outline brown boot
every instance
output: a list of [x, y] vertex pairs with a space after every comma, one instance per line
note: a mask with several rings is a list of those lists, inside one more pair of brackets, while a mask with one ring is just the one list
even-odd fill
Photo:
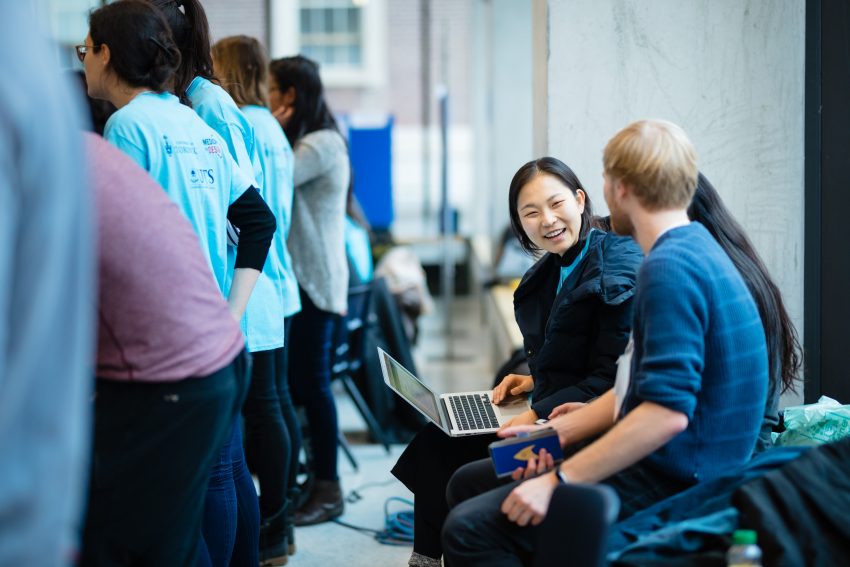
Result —
[[342, 515], [344, 506], [340, 485], [338, 481], [326, 481], [317, 479], [308, 500], [295, 514], [294, 522], [296, 526], [312, 525], [329, 521]]

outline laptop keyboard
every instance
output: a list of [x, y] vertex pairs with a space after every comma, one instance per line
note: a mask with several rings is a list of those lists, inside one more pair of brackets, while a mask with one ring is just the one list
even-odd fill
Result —
[[498, 428], [499, 425], [489, 398], [487, 394], [454, 395], [448, 397], [456, 422], [461, 430], [476, 430]]

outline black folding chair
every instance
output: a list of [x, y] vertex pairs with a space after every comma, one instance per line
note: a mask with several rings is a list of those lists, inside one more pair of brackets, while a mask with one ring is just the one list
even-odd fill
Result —
[[[352, 377], [363, 368], [364, 354], [364, 333], [370, 310], [371, 283], [350, 287], [348, 295], [348, 312], [346, 316], [339, 319], [334, 333], [333, 360], [331, 371], [331, 379], [340, 381], [366, 423], [372, 438], [381, 444], [389, 455], [390, 449], [386, 435], [364, 398]], [[340, 432], [340, 444], [347, 458], [355, 469], [359, 468], [345, 437]]]

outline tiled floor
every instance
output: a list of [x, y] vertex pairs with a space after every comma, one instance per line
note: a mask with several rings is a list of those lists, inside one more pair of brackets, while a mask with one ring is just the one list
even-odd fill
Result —
[[[446, 342], [440, 300], [436, 302], [436, 311], [420, 320], [420, 342], [414, 353], [420, 377], [437, 391], [487, 388], [492, 381], [490, 348], [477, 300], [465, 297], [455, 299], [452, 306], [453, 319], [450, 347]], [[371, 536], [336, 524], [325, 524], [307, 528], [299, 528], [296, 535], [298, 551], [289, 564], [301, 567], [343, 565], [347, 567], [406, 566], [411, 547], [395, 547], [378, 544]], [[360, 465], [359, 473], [353, 470], [347, 460], [340, 456], [340, 473], [344, 492], [349, 495], [355, 488], [363, 498], [348, 504], [342, 521], [371, 529], [383, 529], [385, 501], [390, 497], [396, 496], [411, 499], [412, 495], [389, 472], [404, 446], [393, 446], [390, 456], [378, 445], [354, 445], [354, 451]], [[345, 431], [360, 431], [366, 427], [343, 393], [337, 396], [341, 427]], [[390, 512], [405, 508], [392, 502]]]

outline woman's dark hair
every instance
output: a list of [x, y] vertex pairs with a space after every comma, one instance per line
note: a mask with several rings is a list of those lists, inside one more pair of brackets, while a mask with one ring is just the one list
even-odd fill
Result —
[[199, 76], [212, 81], [216, 81], [214, 74], [211, 50], [211, 45], [208, 21], [204, 9], [198, 0], [146, 0], [161, 11], [170, 28], [177, 46], [180, 51], [182, 58], [181, 64], [175, 74], [174, 87], [175, 92], [184, 104], [188, 104], [185, 93], [194, 78]]
[[106, 122], [117, 109], [112, 103], [106, 100], [95, 99], [89, 96], [85, 74], [82, 70], [70, 71], [81, 89], [81, 93], [88, 106], [90, 113], [92, 131], [103, 136]]
[[705, 226], [732, 261], [744, 280], [756, 303], [765, 333], [769, 360], [769, 373], [771, 389], [776, 387], [778, 378], [781, 382], [783, 391], [795, 391], [795, 384], [801, 367], [802, 351], [796, 330], [786, 310], [779, 290], [743, 229], [725, 205], [716, 190], [704, 175], [700, 172], [694, 197], [688, 211], [689, 217]]
[[172, 76], [180, 64], [181, 58], [168, 26], [160, 13], [143, 0], [121, 0], [91, 12], [89, 23], [89, 32], [97, 53], [103, 45], [108, 45], [110, 52], [109, 67], [123, 80], [133, 87], [145, 87], [157, 92], [168, 90]]
[[511, 228], [519, 241], [521, 246], [527, 253], [534, 254], [540, 250], [531, 240], [525, 232], [522, 227], [517, 205], [519, 195], [523, 187], [538, 175], [544, 174], [550, 175], [558, 179], [576, 195], [579, 189], [585, 194], [584, 209], [581, 216], [581, 231], [580, 238], [584, 237], [590, 229], [596, 225], [589, 196], [576, 175], [571, 168], [555, 157], [543, 157], [524, 164], [515, 174], [510, 184], [509, 193], [509, 211]]
[[319, 67], [317, 63], [303, 56], [300, 55], [273, 60], [270, 65], [271, 76], [280, 92], [283, 93], [293, 86], [295, 93], [294, 111], [284, 131], [292, 147], [306, 134], [323, 129], [333, 129], [339, 131], [338, 125], [325, 100], [323, 87], [319, 73]]

